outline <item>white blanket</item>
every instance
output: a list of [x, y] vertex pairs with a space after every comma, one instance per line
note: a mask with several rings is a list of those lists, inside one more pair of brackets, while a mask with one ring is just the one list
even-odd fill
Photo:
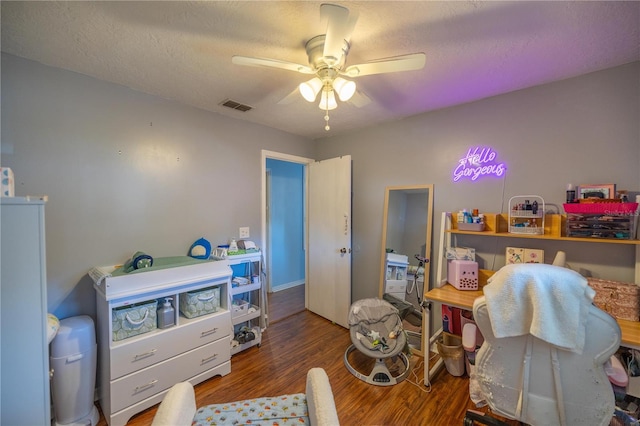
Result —
[[512, 264], [502, 268], [491, 277], [484, 289], [488, 313], [495, 336], [499, 338], [530, 334], [560, 348], [581, 353], [585, 342], [585, 331], [589, 308], [596, 292], [588, 286], [586, 279], [576, 272], [562, 267], [543, 264]]

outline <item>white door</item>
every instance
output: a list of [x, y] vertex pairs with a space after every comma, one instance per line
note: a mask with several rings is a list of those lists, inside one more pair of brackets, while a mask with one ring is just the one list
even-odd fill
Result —
[[308, 263], [306, 305], [309, 310], [347, 328], [348, 328], [348, 313], [351, 303], [351, 156], [342, 157], [315, 162], [308, 164]]

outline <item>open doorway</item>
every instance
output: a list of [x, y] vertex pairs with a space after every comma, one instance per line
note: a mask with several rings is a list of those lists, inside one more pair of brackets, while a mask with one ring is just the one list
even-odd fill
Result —
[[275, 153], [264, 157], [265, 175], [265, 225], [265, 258], [267, 275], [268, 309], [269, 322], [278, 321], [305, 309], [305, 293], [306, 271], [305, 258], [306, 198], [306, 163], [311, 160], [291, 157]]
[[[273, 172], [267, 174], [267, 159], [275, 159], [303, 165], [304, 175], [302, 206], [304, 222], [304, 236], [299, 248], [304, 255], [305, 264], [303, 281], [305, 290], [305, 308], [347, 328], [347, 315], [351, 299], [351, 159], [349, 155], [319, 161], [262, 150], [262, 240], [264, 251], [267, 285], [267, 291], [272, 293], [273, 273], [278, 266], [273, 262], [273, 255], [277, 253], [291, 256], [289, 245], [279, 250], [272, 246], [273, 236], [276, 232], [281, 232], [286, 223], [278, 229], [267, 224], [273, 222], [271, 212], [276, 204], [273, 192], [274, 185], [266, 183], [274, 179]], [[295, 205], [285, 196], [281, 202], [285, 206]], [[267, 311], [267, 324], [273, 316]], [[271, 206], [266, 203], [269, 198]]]

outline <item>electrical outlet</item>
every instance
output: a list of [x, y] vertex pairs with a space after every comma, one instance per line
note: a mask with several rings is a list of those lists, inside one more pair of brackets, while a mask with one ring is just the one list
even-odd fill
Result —
[[245, 239], [250, 238], [250, 228], [248, 227], [240, 227], [239, 230], [239, 238], [241, 239]]

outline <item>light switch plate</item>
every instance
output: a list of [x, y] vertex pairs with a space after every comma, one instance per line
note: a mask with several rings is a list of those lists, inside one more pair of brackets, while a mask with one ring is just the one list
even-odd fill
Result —
[[250, 228], [248, 227], [240, 227], [239, 230], [239, 238], [242, 239], [250, 238]]

